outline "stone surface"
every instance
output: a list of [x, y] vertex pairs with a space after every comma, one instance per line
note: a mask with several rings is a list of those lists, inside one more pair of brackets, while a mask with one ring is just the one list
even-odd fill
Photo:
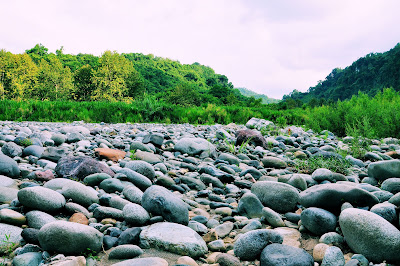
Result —
[[312, 208], [308, 208], [301, 213], [301, 219], [302, 225], [308, 229], [311, 232], [317, 235], [321, 235], [325, 233], [335, 231], [337, 220], [336, 216], [330, 212], [320, 208], [310, 207]]
[[65, 221], [57, 221], [45, 225], [40, 229], [39, 238], [40, 246], [45, 250], [51, 252], [56, 252], [71, 255], [78, 255], [85, 252], [89, 249], [94, 252], [97, 252], [101, 250], [103, 239], [103, 234], [97, 230], [89, 226]]
[[117, 162], [125, 157], [126, 153], [126, 152], [119, 150], [107, 148], [96, 148], [95, 151], [95, 155], [102, 159], [103, 158], [110, 160], [114, 162]]
[[143, 255], [143, 250], [139, 247], [136, 245], [132, 245], [126, 244], [128, 245], [122, 245], [112, 248], [109, 253], [109, 259], [131, 259], [141, 255], [142, 253]]
[[204, 240], [193, 230], [188, 227], [179, 224], [166, 222], [154, 224], [142, 230], [140, 234], [140, 245], [145, 248], [155, 247], [178, 254], [184, 255], [188, 255], [195, 258], [202, 256], [208, 252], [207, 246]]
[[179, 198], [173, 194], [165, 188], [157, 185], [153, 185], [144, 192], [142, 199], [141, 205], [150, 213], [157, 215], [161, 215], [167, 221], [187, 225], [189, 221], [189, 217], [187, 205]]
[[20, 170], [17, 163], [11, 158], [9, 156], [2, 154], [0, 154], [0, 175], [2, 175], [13, 178], [18, 178], [20, 174]]
[[362, 254], [367, 258], [375, 262], [381, 262], [385, 260], [392, 263], [400, 263], [400, 254], [398, 251], [400, 247], [400, 231], [386, 220], [375, 213], [359, 209], [351, 208], [343, 210], [339, 217], [339, 224], [348, 245], [354, 252]]
[[234, 245], [234, 252], [235, 256], [236, 256], [242, 260], [249, 260], [249, 261], [257, 259], [263, 250], [268, 244], [273, 243], [277, 243], [281, 244], [283, 241], [283, 236], [277, 232], [272, 230], [266, 229], [261, 229], [257, 230], [251, 231], [240, 236], [236, 241]]
[[261, 254], [260, 259], [260, 265], [265, 266], [274, 266], [278, 265], [295, 266], [314, 266], [314, 262], [313, 257], [309, 254], [303, 249], [298, 248], [285, 245], [277, 243], [272, 243], [264, 248]]
[[46, 212], [54, 212], [59, 210], [63, 208], [66, 202], [64, 196], [57, 192], [50, 189], [39, 186], [29, 187], [22, 189], [18, 192], [18, 199], [21, 203], [23, 205], [29, 208], [40, 210]]
[[87, 176], [96, 173], [105, 173], [113, 177], [114, 173], [109, 167], [99, 162], [92, 158], [84, 156], [69, 156], [61, 158], [58, 162], [55, 170], [60, 177], [83, 180]]
[[373, 194], [363, 189], [357, 187], [351, 184], [343, 183], [335, 183], [331, 184], [326, 184], [316, 185], [311, 187], [300, 193], [300, 204], [306, 207], [317, 207], [329, 210], [339, 210], [343, 202], [348, 202], [356, 206], [372, 206], [378, 203], [379, 201]]
[[374, 178], [378, 180], [383, 181], [389, 178], [398, 177], [400, 177], [400, 160], [396, 159], [394, 160], [380, 161], [371, 163], [368, 167], [368, 176]]
[[299, 200], [299, 192], [293, 186], [283, 183], [271, 181], [257, 181], [251, 188], [251, 192], [255, 194], [259, 198], [263, 205], [272, 209], [277, 212], [282, 213], [288, 212], [294, 210]]
[[149, 257], [145, 258], [139, 258], [127, 260], [125, 260], [121, 262], [110, 265], [112, 266], [167, 266], [169, 265], [167, 261], [165, 259], [156, 257]]

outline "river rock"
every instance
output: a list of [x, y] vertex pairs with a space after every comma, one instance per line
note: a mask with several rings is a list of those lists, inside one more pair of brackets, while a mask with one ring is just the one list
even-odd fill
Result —
[[96, 148], [95, 151], [95, 155], [101, 159], [106, 158], [104, 159], [110, 160], [114, 162], [117, 162], [125, 157], [126, 153], [126, 152], [119, 150], [107, 148]]
[[199, 155], [203, 154], [203, 157], [210, 157], [215, 153], [215, 149], [214, 145], [209, 142], [205, 139], [201, 138], [180, 138], [175, 145], [174, 150], [179, 151], [184, 154], [189, 154], [190, 156]]
[[176, 196], [171, 192], [165, 188], [157, 185], [153, 185], [144, 192], [142, 199], [141, 205], [150, 213], [163, 216], [164, 219], [171, 222], [187, 225], [189, 221], [189, 215], [187, 206], [181, 199]]
[[283, 183], [272, 181], [256, 181], [251, 188], [251, 192], [255, 194], [259, 198], [263, 205], [268, 207], [280, 213], [291, 212], [295, 207], [299, 200], [299, 193], [296, 188], [290, 185]]
[[0, 175], [4, 175], [8, 177], [14, 178], [18, 178], [20, 175], [20, 170], [16, 161], [13, 160], [13, 159], [6, 155], [2, 154], [0, 154]]
[[260, 259], [260, 266], [274, 266], [278, 265], [293, 266], [314, 266], [314, 258], [303, 249], [277, 243], [272, 243], [264, 248], [261, 254]]
[[29, 187], [20, 190], [17, 195], [19, 200], [21, 204], [29, 208], [39, 210], [46, 212], [54, 212], [59, 210], [63, 208], [66, 202], [64, 196], [57, 192], [47, 188], [39, 186]]
[[238, 204], [238, 212], [239, 214], [247, 216], [249, 218], [258, 218], [263, 216], [262, 210], [264, 206], [263, 206], [261, 202], [256, 195], [250, 192], [246, 192], [241, 198]]
[[149, 214], [141, 205], [133, 203], [128, 203], [123, 209], [123, 214], [125, 221], [129, 224], [137, 226], [140, 226], [144, 224], [150, 219], [150, 215]]
[[62, 221], [57, 221], [44, 225], [39, 232], [39, 238], [40, 246], [45, 250], [49, 252], [56, 252], [71, 255], [78, 255], [85, 252], [89, 249], [95, 253], [101, 250], [103, 238], [103, 234], [97, 230], [89, 226], [77, 223]]
[[251, 261], [257, 259], [265, 247], [271, 243], [277, 243], [281, 244], [283, 241], [283, 236], [279, 233], [273, 230], [267, 229], [261, 229], [257, 230], [254, 230], [246, 233], [240, 236], [236, 241], [234, 245], [234, 252], [235, 256], [236, 256], [242, 260], [247, 260]]
[[149, 257], [145, 258], [138, 258], [127, 260], [125, 260], [121, 262], [110, 265], [112, 266], [167, 266], [169, 265], [168, 262], [164, 259], [157, 257]]
[[336, 216], [330, 212], [320, 208], [310, 207], [312, 208], [308, 208], [301, 213], [301, 217], [302, 225], [308, 229], [311, 232], [317, 235], [321, 235], [325, 233], [335, 231], [337, 220]]
[[154, 168], [151, 164], [145, 161], [138, 160], [134, 160], [134, 161], [127, 162], [125, 165], [125, 168], [128, 168], [132, 170], [145, 176], [151, 180], [153, 180], [155, 177], [156, 176]]
[[87, 176], [91, 174], [98, 173], [105, 173], [113, 177], [114, 173], [109, 167], [99, 162], [92, 158], [84, 156], [68, 156], [64, 157], [58, 161], [57, 166], [55, 170], [57, 174], [61, 177], [75, 179], [83, 180]]
[[136, 245], [132, 245], [128, 244], [126, 245], [122, 245], [115, 247], [114, 247], [110, 250], [108, 258], [111, 259], [131, 259], [143, 254], [143, 250], [139, 247]]
[[57, 221], [58, 220], [51, 215], [41, 211], [31, 211], [26, 214], [26, 218], [28, 223], [28, 226], [31, 228], [40, 229], [46, 224]]
[[18, 193], [18, 189], [7, 187], [1, 187], [0, 185], [0, 204], [7, 203], [5, 204], [9, 204], [12, 201], [17, 198]]
[[196, 258], [202, 256], [208, 252], [207, 246], [205, 242], [195, 231], [188, 227], [180, 224], [165, 222], [153, 224], [142, 230], [140, 234], [140, 245], [145, 248], [155, 247], [178, 254], [183, 255], [187, 255]]
[[[6, 247], [9, 243], [19, 243], [23, 240], [21, 236], [22, 228], [12, 225], [1, 223], [0, 224], [0, 250], [2, 247]], [[7, 239], [6, 237], [7, 235]]]
[[372, 212], [364, 210], [352, 208], [349, 208], [342, 211], [339, 217], [339, 224], [348, 245], [354, 252], [362, 254], [367, 258], [375, 262], [381, 262], [385, 260], [391, 263], [400, 263], [400, 254], [398, 251], [400, 247], [400, 231], [386, 220], [380, 216]]
[[371, 163], [368, 167], [368, 176], [374, 178], [378, 180], [383, 181], [389, 178], [398, 177], [400, 177], [400, 160], [396, 159], [394, 160], [388, 160], [375, 162]]
[[378, 203], [379, 201], [373, 194], [363, 189], [356, 187], [352, 184], [348, 184], [344, 183], [337, 183], [316, 185], [311, 187], [300, 193], [300, 204], [306, 207], [317, 207], [322, 208], [328, 210], [340, 210], [341, 205], [345, 202], [348, 202], [356, 206], [372, 206]]

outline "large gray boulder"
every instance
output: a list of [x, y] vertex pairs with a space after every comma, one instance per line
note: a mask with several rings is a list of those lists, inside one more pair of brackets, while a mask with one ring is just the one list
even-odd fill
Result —
[[13, 158], [14, 157], [23, 155], [22, 154], [22, 149], [20, 146], [13, 142], [8, 142], [2, 146], [1, 150], [3, 154]]
[[277, 243], [272, 243], [264, 248], [261, 254], [260, 259], [260, 265], [265, 266], [274, 266], [278, 265], [293, 266], [314, 266], [314, 258], [303, 249]]
[[207, 245], [203, 239], [192, 229], [188, 227], [179, 224], [166, 222], [157, 223], [147, 227], [140, 232], [140, 243], [141, 247], [145, 248], [149, 248], [153, 247], [171, 252], [182, 255], [187, 255], [194, 258], [199, 257], [205, 255], [208, 251]]
[[112, 266], [167, 266], [169, 265], [167, 261], [165, 259], [157, 257], [148, 257], [144, 258], [138, 258], [126, 260], [110, 265]]
[[397, 160], [388, 160], [375, 162], [371, 163], [368, 167], [368, 176], [376, 179], [377, 180], [383, 181], [389, 178], [396, 177], [400, 177], [400, 160], [396, 159]]
[[157, 185], [153, 185], [144, 192], [142, 199], [141, 205], [150, 213], [157, 215], [161, 215], [166, 221], [186, 225], [188, 225], [189, 219], [188, 207], [181, 199], [176, 196], [171, 192], [165, 188]]
[[24, 188], [19, 191], [17, 195], [19, 200], [21, 204], [29, 208], [39, 210], [46, 212], [54, 212], [59, 210], [63, 208], [66, 202], [64, 196], [57, 192], [47, 188], [39, 186], [31, 187]]
[[126, 222], [129, 224], [137, 226], [141, 226], [145, 224], [150, 218], [149, 214], [141, 205], [133, 203], [129, 203], [124, 206], [123, 210], [123, 216]]
[[58, 220], [51, 215], [41, 211], [31, 211], [27, 213], [26, 214], [26, 219], [29, 227], [31, 228], [40, 229], [46, 224], [57, 221]]
[[186, 153], [192, 156], [195, 155], [203, 155], [203, 157], [211, 157], [215, 155], [215, 149], [214, 145], [209, 142], [205, 139], [201, 138], [180, 138], [182, 139], [178, 140], [174, 148], [175, 150], [185, 154]]
[[107, 166], [94, 159], [90, 157], [84, 156], [68, 156], [62, 158], [59, 160], [55, 169], [56, 173], [61, 177], [75, 179], [83, 180], [87, 176], [96, 173], [104, 173], [108, 174], [112, 177], [114, 176], [114, 172]]
[[66, 199], [72, 199], [73, 202], [80, 204], [86, 207], [87, 207], [94, 203], [99, 203], [98, 192], [91, 187], [85, 185], [81, 183], [74, 181], [73, 181], [63, 186], [61, 193]]
[[20, 170], [16, 161], [6, 155], [2, 154], [0, 154], [0, 175], [4, 175], [8, 177], [14, 178], [18, 178], [20, 174]]
[[259, 230], [254, 230], [246, 233], [240, 236], [236, 241], [234, 245], [234, 255], [242, 260], [250, 261], [254, 260], [258, 258], [262, 251], [268, 244], [273, 243], [277, 243], [281, 244], [283, 241], [283, 236], [276, 231], [268, 229], [257, 229]]
[[317, 235], [322, 235], [322, 234], [335, 231], [337, 220], [336, 216], [330, 212], [326, 210], [319, 208], [312, 207], [308, 208], [301, 213], [301, 219], [302, 225], [306, 228], [311, 232]]
[[263, 214], [262, 210], [264, 207], [261, 202], [258, 198], [257, 196], [250, 192], [248, 192], [243, 195], [239, 201], [238, 206], [238, 213], [241, 215], [247, 216], [249, 218], [259, 218], [263, 216]]
[[83, 252], [87, 252], [89, 248], [92, 252], [97, 252], [101, 250], [103, 239], [103, 234], [95, 228], [85, 225], [77, 223], [62, 221], [57, 221], [45, 225], [41, 228], [38, 235], [40, 246], [45, 250], [49, 252], [55, 252], [70, 255], [79, 255]]
[[344, 182], [340, 182], [342, 183], [337, 183], [316, 185], [311, 187], [300, 193], [300, 204], [306, 207], [316, 207], [334, 211], [340, 210], [341, 205], [345, 202], [349, 202], [354, 206], [373, 206], [379, 202], [378, 198], [371, 193], [363, 189], [357, 187], [352, 184], [347, 184]]
[[339, 217], [339, 224], [348, 245], [354, 252], [362, 254], [371, 261], [379, 263], [385, 260], [390, 263], [400, 263], [400, 231], [385, 219], [374, 213], [369, 211], [353, 208], [349, 208], [342, 211]]
[[125, 164], [125, 168], [128, 168], [132, 170], [145, 176], [151, 180], [153, 180], [155, 177], [156, 176], [154, 168], [151, 164], [145, 161], [139, 160], [135, 160], [133, 161], [128, 162]]
[[0, 185], [0, 204], [6, 203], [8, 204], [12, 201], [17, 198], [17, 195], [19, 190], [14, 188], [6, 187], [1, 187]]
[[274, 126], [274, 123], [270, 121], [263, 119], [253, 117], [246, 123], [246, 127], [250, 129], [255, 129], [260, 130], [265, 127], [272, 126]]
[[12, 225], [1, 223], [0, 224], [0, 249], [7, 246], [10, 243], [18, 243], [23, 240], [21, 236], [22, 228]]
[[125, 175], [126, 175], [126, 179], [134, 185], [143, 191], [145, 190], [152, 185], [152, 183], [150, 179], [143, 175], [128, 168], [122, 168], [118, 170], [117, 169], [117, 173], [121, 173]]
[[251, 186], [251, 192], [257, 196], [264, 205], [280, 213], [290, 212], [294, 210], [299, 200], [299, 193], [297, 189], [290, 185], [283, 183], [272, 181], [258, 181]]

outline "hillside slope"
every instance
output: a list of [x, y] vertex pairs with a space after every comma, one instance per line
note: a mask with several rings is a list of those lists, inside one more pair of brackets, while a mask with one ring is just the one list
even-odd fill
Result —
[[314, 87], [310, 87], [309, 92], [302, 93], [295, 90], [288, 95], [284, 95], [284, 99], [290, 98], [297, 99], [308, 102], [314, 98], [319, 99], [333, 100], [334, 101], [348, 99], [354, 95], [361, 91], [371, 96], [373, 96], [384, 88], [388, 88], [392, 87], [395, 91], [400, 91], [400, 42], [395, 47], [388, 51], [383, 53], [371, 53], [358, 59], [352, 64], [344, 69], [336, 68], [322, 81]]

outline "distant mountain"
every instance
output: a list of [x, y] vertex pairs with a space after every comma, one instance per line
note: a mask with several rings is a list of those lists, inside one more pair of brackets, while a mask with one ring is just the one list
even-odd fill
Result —
[[322, 81], [315, 86], [309, 88], [308, 92], [302, 93], [296, 90], [283, 97], [284, 100], [290, 98], [303, 101], [308, 102], [314, 99], [322, 99], [335, 101], [349, 99], [360, 91], [372, 96], [383, 89], [392, 87], [395, 91], [400, 91], [400, 42], [392, 49], [383, 53], [372, 53], [360, 58], [344, 69], [336, 68]]
[[248, 97], [253, 97], [257, 99], [262, 99], [262, 103], [264, 104], [275, 103], [279, 102], [281, 100], [277, 99], [269, 98], [269, 97], [263, 94], [259, 94], [248, 89], [244, 88], [237, 88], [242, 95]]

